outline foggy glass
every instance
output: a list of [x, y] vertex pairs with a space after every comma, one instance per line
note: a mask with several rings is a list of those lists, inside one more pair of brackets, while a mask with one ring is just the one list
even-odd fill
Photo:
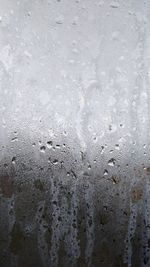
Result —
[[0, 0], [0, 142], [0, 267], [150, 267], [150, 77], [150, 1], [132, 0], [24, 0]]

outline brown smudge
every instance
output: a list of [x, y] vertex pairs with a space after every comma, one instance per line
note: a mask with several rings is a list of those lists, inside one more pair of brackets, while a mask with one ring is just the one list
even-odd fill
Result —
[[131, 197], [133, 202], [137, 202], [142, 199], [143, 195], [143, 189], [139, 186], [137, 185], [132, 188]]
[[150, 167], [147, 167], [146, 170], [147, 174], [150, 175]]
[[1, 178], [0, 176], [0, 181], [1, 191], [4, 197], [7, 198], [11, 198], [13, 193], [13, 182], [11, 177], [7, 174], [3, 175]]
[[113, 182], [113, 184], [118, 184], [120, 181], [120, 177], [118, 177], [115, 175], [114, 174], [111, 178]]

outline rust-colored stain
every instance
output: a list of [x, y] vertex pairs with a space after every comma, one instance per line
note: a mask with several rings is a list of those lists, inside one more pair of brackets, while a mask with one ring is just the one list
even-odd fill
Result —
[[6, 174], [1, 177], [0, 178], [0, 183], [1, 191], [4, 197], [9, 198], [11, 198], [13, 193], [13, 185], [12, 178], [8, 175]]

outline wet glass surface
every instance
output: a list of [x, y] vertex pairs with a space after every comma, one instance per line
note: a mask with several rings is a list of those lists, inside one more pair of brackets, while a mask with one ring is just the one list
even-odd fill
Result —
[[138, 0], [115, 1], [91, 0], [0, 0], [0, 120], [1, 124], [0, 137], [0, 267], [116, 267], [148, 267], [150, 263], [150, 119], [150, 2]]

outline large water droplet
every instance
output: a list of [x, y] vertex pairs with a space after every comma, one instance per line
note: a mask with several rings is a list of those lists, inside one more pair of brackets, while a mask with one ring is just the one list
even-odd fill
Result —
[[107, 169], [105, 169], [103, 175], [106, 176], [108, 175], [108, 173]]
[[40, 149], [41, 152], [44, 153], [45, 153], [46, 147], [45, 146], [41, 146]]
[[12, 163], [15, 164], [16, 162], [16, 157], [13, 157], [12, 159]]
[[58, 160], [56, 159], [54, 159], [53, 162], [54, 165], [57, 165], [58, 164]]
[[108, 162], [109, 167], [110, 166], [114, 166], [116, 162], [117, 161], [113, 158], [111, 158]]
[[46, 145], [47, 145], [48, 148], [52, 148], [53, 142], [52, 141], [48, 141]]
[[116, 144], [115, 147], [116, 150], [120, 150], [119, 144]]

